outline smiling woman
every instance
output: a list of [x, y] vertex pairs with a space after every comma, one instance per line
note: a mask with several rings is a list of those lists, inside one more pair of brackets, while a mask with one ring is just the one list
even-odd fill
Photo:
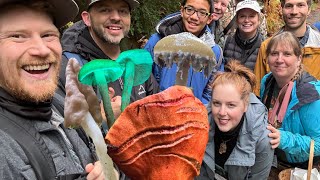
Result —
[[255, 66], [256, 60], [259, 50], [261, 44], [264, 39], [263, 35], [258, 30], [260, 23], [260, 7], [257, 1], [250, 0], [246, 0], [238, 3], [236, 7], [236, 21], [237, 27], [236, 32], [228, 37], [225, 43], [224, 50], [224, 56], [227, 62], [231, 59], [237, 59], [244, 65], [249, 68], [253, 71]]
[[206, 177], [210, 179], [214, 179], [213, 174], [215, 168], [216, 173], [230, 180], [257, 179], [267, 179], [271, 167], [273, 156], [273, 151], [269, 142], [267, 126], [267, 111], [265, 107], [256, 96], [251, 92], [255, 84], [255, 77], [249, 69], [241, 65], [239, 61], [233, 60], [226, 65], [224, 73], [217, 75], [212, 84], [212, 100], [208, 108], [210, 127], [209, 139], [199, 179]]
[[313, 124], [320, 124], [320, 114], [319, 110], [320, 106], [320, 82], [303, 69], [302, 64], [302, 53], [299, 41], [292, 33], [285, 31], [273, 37], [268, 44], [266, 53], [271, 73], [265, 75], [262, 80], [261, 87], [260, 96], [263, 102], [269, 110], [269, 122], [272, 126], [267, 127], [273, 132], [270, 136], [274, 139], [271, 142], [273, 148], [276, 148], [277, 162], [288, 165], [286, 167], [294, 167], [307, 168], [309, 155], [310, 143], [312, 138], [315, 142], [315, 152], [314, 165], [320, 165], [320, 127]]

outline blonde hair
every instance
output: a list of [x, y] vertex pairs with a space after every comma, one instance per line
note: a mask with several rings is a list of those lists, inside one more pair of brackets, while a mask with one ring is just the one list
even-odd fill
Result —
[[244, 100], [247, 104], [249, 101], [249, 96], [256, 84], [256, 79], [254, 74], [251, 70], [240, 63], [240, 61], [233, 59], [226, 64], [225, 68], [225, 72], [221, 73], [222, 74], [217, 74], [214, 80], [211, 85], [213, 91], [216, 86], [223, 84], [233, 84], [239, 91], [242, 100]]

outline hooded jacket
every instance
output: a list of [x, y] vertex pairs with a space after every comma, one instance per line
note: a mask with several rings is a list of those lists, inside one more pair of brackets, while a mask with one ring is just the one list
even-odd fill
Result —
[[[301, 44], [303, 54], [302, 61], [306, 70], [313, 76], [318, 79], [320, 79], [320, 69], [318, 65], [319, 65], [320, 61], [320, 33], [316, 30], [312, 29], [311, 26], [307, 25], [307, 30], [304, 35], [300, 40], [300, 46]], [[269, 38], [262, 42], [262, 43], [260, 47], [255, 66], [254, 73], [256, 77], [257, 81], [257, 84], [254, 90], [254, 93], [258, 96], [260, 93], [260, 84], [262, 79], [266, 74], [270, 72], [270, 69], [267, 63], [267, 56], [266, 52], [267, 46], [271, 38]], [[281, 33], [285, 29], [283, 28], [277, 33]]]
[[225, 63], [229, 63], [227, 62], [232, 59], [236, 59], [240, 61], [241, 63], [242, 64], [249, 68], [253, 71], [255, 66], [256, 60], [259, 50], [261, 44], [264, 39], [262, 34], [258, 31], [254, 37], [248, 40], [241, 39], [239, 34], [239, 30], [238, 27], [235, 33], [235, 34], [228, 36], [224, 47], [223, 54], [225, 59]]
[[[268, 136], [269, 130], [267, 130], [267, 109], [255, 95], [251, 92], [249, 99], [249, 104], [242, 127], [240, 131], [236, 145], [226, 162], [223, 168], [227, 172], [229, 180], [242, 180], [246, 179], [255, 180], [262, 180], [268, 178], [272, 163], [274, 151], [271, 147], [270, 143], [270, 139]], [[209, 134], [209, 138], [202, 164], [200, 174], [196, 179], [201, 180], [214, 179], [215, 164], [214, 159], [215, 154], [214, 149], [214, 132], [215, 126], [210, 103], [207, 109], [210, 127]]]
[[[315, 142], [314, 151], [314, 156], [320, 156], [320, 111], [320, 81], [318, 81], [308, 73], [304, 72], [298, 80], [294, 81], [294, 85], [292, 91], [291, 96], [286, 113], [282, 122], [281, 128], [279, 128], [280, 132], [280, 144], [278, 148], [284, 151], [287, 159], [289, 163], [299, 163], [307, 161], [309, 157], [310, 142], [312, 138]], [[267, 94], [270, 88], [270, 84], [275, 80], [271, 72], [262, 79], [261, 87], [261, 91], [260, 95], [264, 98]]]
[[[45, 144], [45, 145], [49, 151], [47, 152], [51, 155], [57, 176], [69, 174], [83, 173], [86, 165], [93, 162], [93, 158], [89, 149], [83, 140], [79, 136], [77, 132], [73, 129], [64, 128], [62, 124], [63, 118], [52, 110], [52, 106], [51, 101], [37, 103], [33, 103], [21, 101], [13, 97], [0, 87], [0, 114], [3, 121], [13, 121], [13, 119], [23, 122], [25, 126], [30, 126], [34, 127]], [[13, 180], [20, 179], [33, 180], [37, 179], [35, 172], [26, 153], [22, 148], [17, 141], [4, 131], [0, 129], [0, 179]], [[77, 166], [76, 163], [74, 154], [69, 150], [71, 145], [79, 161], [81, 167]], [[65, 133], [66, 137], [60, 132], [62, 129]], [[71, 144], [67, 143], [66, 136]], [[34, 142], [25, 142], [29, 144]], [[60, 130], [56, 127], [59, 126]]]
[[[180, 11], [179, 12], [169, 15], [159, 22], [156, 28], [157, 33], [153, 34], [148, 41], [144, 48], [149, 51], [152, 57], [154, 57], [154, 47], [159, 40], [169, 35], [176, 34], [180, 33], [185, 31], [183, 25]], [[204, 72], [194, 72], [191, 66], [189, 70], [187, 86], [192, 88], [195, 96], [196, 97], [201, 100], [204, 104], [208, 104], [211, 98], [211, 89], [208, 84], [213, 77], [213, 73], [206, 77], [205, 78]], [[171, 68], [163, 67], [162, 68], [154, 63], [152, 72], [160, 86], [160, 91], [162, 91], [174, 85], [175, 85], [175, 80], [177, 69], [176, 63], [175, 62]], [[214, 40], [214, 36], [210, 32], [208, 27], [206, 27], [201, 34], [199, 38], [205, 42], [211, 47], [217, 61], [218, 67], [215, 68], [223, 72], [222, 52], [221, 48], [215, 44]]]
[[[71, 27], [65, 31], [62, 37], [61, 41], [64, 52], [68, 52], [80, 55], [84, 60], [89, 61], [96, 59], [111, 59], [103, 53], [103, 52], [94, 41], [91, 36], [89, 32], [88, 28], [83, 21], [77, 22]], [[159, 88], [158, 84], [152, 74], [149, 79], [145, 83], [133, 87], [130, 100], [132, 102], [143, 98], [149, 95], [154, 94], [159, 92]], [[66, 79], [65, 70], [68, 62], [68, 58], [63, 53], [60, 73], [58, 93], [64, 97], [65, 95], [65, 87]], [[108, 86], [113, 88], [115, 91], [115, 96], [121, 96], [123, 87], [123, 79], [119, 79], [114, 82], [109, 83]]]

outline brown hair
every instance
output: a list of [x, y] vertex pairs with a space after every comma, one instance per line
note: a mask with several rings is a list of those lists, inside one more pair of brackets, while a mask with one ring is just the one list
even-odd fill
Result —
[[271, 52], [272, 48], [277, 47], [280, 43], [280, 45], [284, 45], [287, 46], [292, 47], [293, 51], [296, 56], [298, 56], [302, 55], [302, 53], [300, 43], [298, 39], [290, 32], [288, 31], [284, 31], [272, 37], [267, 46], [266, 51], [266, 55], [269, 56]]
[[222, 73], [217, 75], [213, 82], [211, 86], [213, 90], [217, 85], [226, 84], [233, 84], [239, 90], [241, 97], [241, 99], [245, 101], [247, 104], [249, 101], [249, 95], [252, 91], [256, 83], [256, 79], [254, 73], [248, 68], [243, 65], [237, 60], [231, 60], [226, 64], [225, 68], [225, 72]]
[[[306, 0], [308, 7], [308, 9], [310, 9], [312, 4], [312, 1], [310, 0]], [[281, 6], [283, 8], [285, 4], [286, 0], [280, 0]]]

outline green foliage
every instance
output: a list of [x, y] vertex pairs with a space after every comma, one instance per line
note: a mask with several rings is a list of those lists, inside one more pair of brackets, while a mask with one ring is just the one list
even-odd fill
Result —
[[159, 20], [171, 13], [176, 12], [180, 10], [180, 0], [140, 0], [140, 6], [132, 12], [132, 24], [131, 28], [130, 35], [136, 37], [134, 38], [139, 39], [144, 36], [147, 38], [153, 33], [155, 32], [155, 27]]

